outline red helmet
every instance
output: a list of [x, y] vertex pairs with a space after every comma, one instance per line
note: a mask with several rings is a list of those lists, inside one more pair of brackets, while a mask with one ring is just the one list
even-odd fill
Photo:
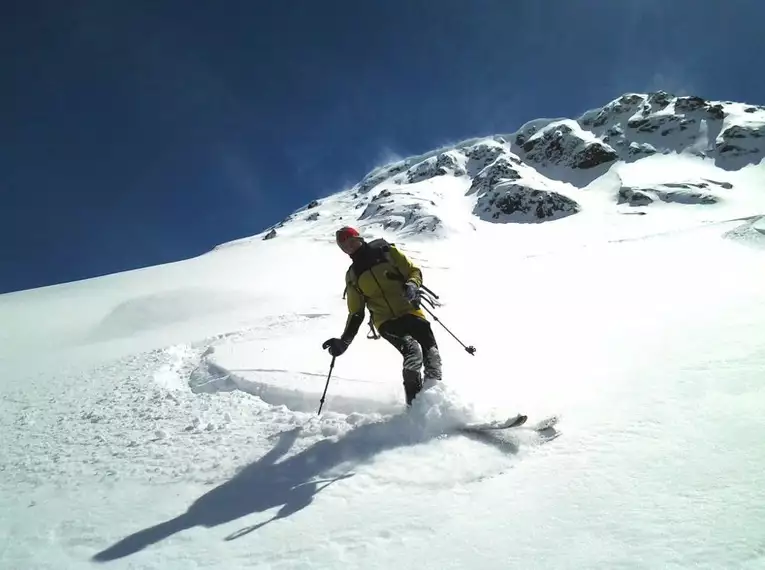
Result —
[[346, 226], [338, 230], [337, 230], [335, 235], [337, 243], [340, 244], [344, 242], [350, 238], [359, 238], [360, 236], [359, 232], [354, 228]]

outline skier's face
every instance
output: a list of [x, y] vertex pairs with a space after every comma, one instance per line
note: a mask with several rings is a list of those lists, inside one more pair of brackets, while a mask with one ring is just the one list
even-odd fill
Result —
[[360, 248], [362, 244], [362, 240], [357, 237], [347, 237], [342, 240], [338, 238], [337, 243], [341, 250], [348, 255], [352, 255], [354, 253]]

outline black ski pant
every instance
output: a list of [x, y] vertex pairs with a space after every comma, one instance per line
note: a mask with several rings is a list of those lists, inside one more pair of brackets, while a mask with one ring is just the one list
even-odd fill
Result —
[[[441, 360], [437, 344], [430, 323], [426, 320], [415, 315], [408, 314], [384, 323], [379, 327], [379, 333], [400, 352], [403, 357], [403, 382], [407, 405], [411, 405], [414, 398], [422, 388], [425, 381], [440, 381], [442, 377]], [[424, 380], [420, 370], [424, 365]]]

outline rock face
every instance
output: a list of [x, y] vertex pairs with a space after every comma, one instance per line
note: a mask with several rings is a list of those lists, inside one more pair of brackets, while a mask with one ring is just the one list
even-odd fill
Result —
[[529, 188], [525, 186], [516, 184], [510, 184], [500, 189], [484, 194], [478, 201], [474, 213], [483, 219], [497, 222], [536, 223], [558, 219], [580, 212], [580, 206], [574, 201], [560, 194], [551, 191]]
[[383, 190], [373, 198], [358, 218], [359, 221], [378, 222], [384, 230], [402, 230], [406, 229], [407, 233], [432, 233], [441, 227], [441, 219], [437, 216], [430, 213], [423, 202], [412, 200], [410, 196], [403, 196], [398, 193], [394, 193], [389, 190]]
[[468, 193], [484, 193], [494, 188], [499, 182], [507, 180], [517, 180], [521, 177], [519, 173], [508, 158], [501, 156], [492, 163], [483, 169], [474, 177]]
[[447, 175], [458, 176], [463, 176], [466, 172], [457, 153], [443, 153], [436, 157], [431, 157], [415, 165], [406, 172], [407, 183], [413, 184], [439, 176]]
[[[439, 201], [449, 193], [459, 193], [469, 204], [473, 215], [492, 223], [535, 223], [555, 221], [581, 212], [587, 185], [634, 162], [659, 159], [661, 155], [684, 155], [706, 159], [725, 172], [761, 162], [765, 156], [765, 106], [713, 101], [696, 96], [678, 96], [662, 91], [647, 93], [627, 93], [576, 118], [536, 119], [520, 127], [516, 132], [473, 139], [374, 169], [344, 194], [342, 208], [329, 205], [328, 199], [315, 200], [263, 233], [263, 239], [274, 239], [278, 227], [281, 236], [296, 224], [309, 222], [317, 227], [339, 218], [344, 223], [375, 226], [398, 233], [436, 234], [446, 225]], [[675, 207], [706, 207], [726, 199], [735, 189], [720, 176], [721, 181], [701, 179], [678, 182], [679, 172], [667, 172], [676, 178], [661, 180], [654, 185], [614, 183], [606, 189], [613, 208], [646, 215], [661, 204], [671, 204]]]
[[667, 203], [706, 205], [719, 203], [719, 198], [707, 190], [713, 185], [723, 189], [729, 189], [733, 186], [729, 184], [710, 181], [698, 183], [668, 183], [660, 184], [650, 187], [642, 187], [638, 188], [624, 187], [619, 189], [617, 197], [617, 204], [628, 204], [632, 206], [645, 206], [658, 200]]
[[666, 154], [686, 152], [713, 159], [718, 166], [728, 170], [734, 170], [760, 161], [765, 155], [765, 108], [734, 103], [709, 101], [697, 96], [677, 97], [662, 91], [646, 94], [627, 94], [597, 110], [584, 115], [577, 120], [581, 126], [611, 146], [622, 160], [630, 162], [658, 152]]
[[587, 169], [616, 160], [619, 156], [611, 147], [599, 141], [587, 141], [582, 131], [567, 124], [550, 125], [524, 141], [522, 148], [525, 153], [525, 160], [543, 166], [558, 165], [572, 168]]

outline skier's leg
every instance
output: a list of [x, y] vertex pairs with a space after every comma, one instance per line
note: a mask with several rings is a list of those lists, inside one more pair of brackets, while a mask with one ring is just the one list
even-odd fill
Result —
[[403, 358], [403, 367], [402, 372], [406, 403], [410, 406], [416, 394], [422, 389], [422, 378], [420, 372], [423, 361], [423, 354], [420, 346], [413, 336], [406, 331], [399, 319], [384, 323], [379, 330], [380, 335], [393, 345], [401, 354]]
[[438, 346], [431, 325], [427, 320], [412, 315], [412, 323], [409, 327], [413, 336], [421, 346], [424, 362], [424, 383], [434, 382], [438, 382], [442, 380], [442, 363]]

